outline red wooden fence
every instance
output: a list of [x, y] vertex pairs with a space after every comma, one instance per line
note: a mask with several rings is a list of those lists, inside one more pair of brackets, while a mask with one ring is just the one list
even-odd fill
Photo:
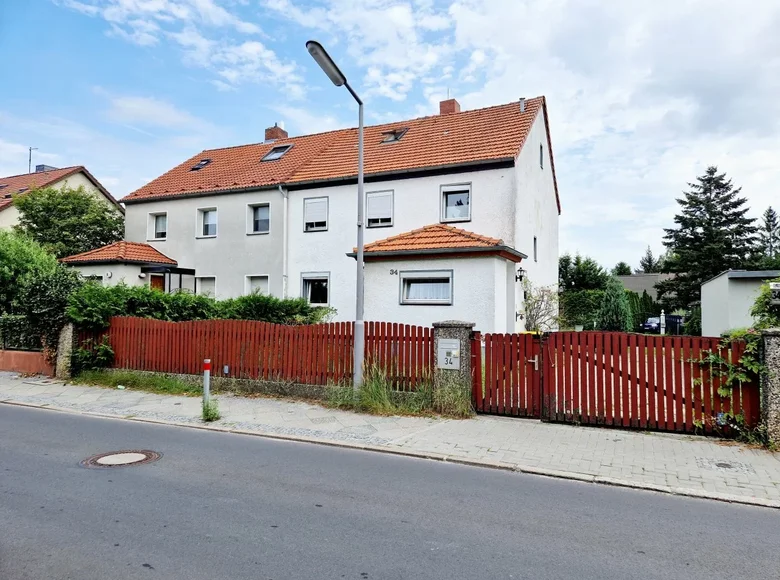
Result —
[[397, 390], [414, 390], [420, 382], [432, 381], [431, 370], [434, 358], [434, 350], [433, 332], [431, 328], [384, 322], [366, 322], [366, 362], [368, 370], [373, 366], [381, 369]]
[[[254, 321], [230, 320], [212, 320], [175, 323], [142, 318], [114, 317], [108, 332], [115, 355], [115, 368], [183, 374], [201, 374], [203, 359], [211, 359], [213, 376], [286, 381], [322, 385], [352, 380], [353, 371], [354, 323], [334, 323], [303, 326], [287, 326]], [[366, 327], [366, 360], [383, 370], [396, 388], [409, 390], [430, 377], [433, 360], [433, 338], [431, 329], [407, 325], [367, 322]], [[99, 338], [89, 333], [79, 333], [79, 342]]]
[[[473, 385], [475, 407], [477, 411], [502, 415], [533, 417], [540, 418], [540, 377], [539, 372], [541, 361], [539, 357], [540, 349], [538, 338], [531, 334], [485, 334], [484, 339], [484, 361], [478, 335], [472, 342], [472, 351], [478, 350]], [[480, 371], [483, 364], [484, 372]]]
[[[733, 363], [738, 362], [745, 348], [745, 343], [733, 343], [729, 348], [716, 338], [653, 336], [620, 333], [562, 332], [549, 334], [544, 345], [543, 416], [549, 420], [681, 432], [712, 433], [725, 424], [728, 414], [743, 416], [748, 427], [757, 426], [759, 419], [759, 385], [738, 383], [727, 389], [724, 374], [729, 368], [714, 357], [706, 358], [707, 352]], [[719, 387], [731, 391], [728, 396], [719, 395]]]

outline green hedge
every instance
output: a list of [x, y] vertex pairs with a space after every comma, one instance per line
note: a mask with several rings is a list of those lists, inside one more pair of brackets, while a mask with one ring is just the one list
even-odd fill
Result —
[[238, 298], [219, 301], [209, 297], [183, 292], [168, 294], [143, 286], [120, 285], [107, 287], [97, 283], [87, 283], [71, 295], [67, 311], [68, 316], [79, 328], [93, 330], [107, 329], [111, 316], [132, 316], [171, 321], [184, 321], [214, 319], [232, 319], [255, 320], [281, 324], [314, 324], [325, 320], [333, 313], [331, 309], [311, 306], [304, 298], [280, 299], [259, 293]]
[[567, 291], [562, 294], [560, 299], [561, 321], [563, 327], [573, 327], [577, 325], [583, 325], [586, 330], [594, 328], [594, 323], [597, 318], [597, 314], [603, 300], [604, 290], [581, 290], [579, 291]]
[[39, 334], [35, 332], [26, 317], [19, 315], [0, 315], [0, 349], [7, 350], [23, 350], [38, 351], [42, 350], [42, 343]]

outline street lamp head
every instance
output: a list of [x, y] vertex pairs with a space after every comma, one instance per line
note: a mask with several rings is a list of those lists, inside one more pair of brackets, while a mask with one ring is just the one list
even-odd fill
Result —
[[325, 73], [336, 86], [342, 86], [346, 84], [346, 78], [319, 42], [311, 40], [306, 43], [306, 48], [310, 54]]

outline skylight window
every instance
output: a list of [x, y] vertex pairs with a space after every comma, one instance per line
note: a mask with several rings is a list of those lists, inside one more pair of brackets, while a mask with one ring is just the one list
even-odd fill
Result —
[[26, 191], [30, 188], [26, 187], [23, 187], [18, 190], [19, 193], [21, 193]]
[[5, 188], [9, 185], [5, 184], [0, 184], [0, 190]]
[[382, 139], [382, 143], [393, 143], [401, 140], [408, 130], [408, 128], [402, 128], [384, 132], [381, 134], [385, 137]]
[[203, 168], [212, 162], [210, 158], [205, 158], [200, 161], [194, 166], [191, 169], [191, 171], [197, 171]]
[[287, 151], [291, 149], [293, 145], [289, 144], [290, 145], [282, 145], [273, 147], [260, 161], [270, 161], [280, 159]]

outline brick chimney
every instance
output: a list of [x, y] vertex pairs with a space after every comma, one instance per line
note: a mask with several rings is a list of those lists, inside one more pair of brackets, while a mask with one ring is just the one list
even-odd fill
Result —
[[449, 99], [440, 102], [440, 115], [446, 115], [456, 113], [460, 113], [461, 109], [460, 105], [456, 99]]
[[280, 126], [278, 122], [272, 127], [265, 129], [265, 142], [272, 142], [274, 141], [288, 138], [288, 134], [282, 125]]

